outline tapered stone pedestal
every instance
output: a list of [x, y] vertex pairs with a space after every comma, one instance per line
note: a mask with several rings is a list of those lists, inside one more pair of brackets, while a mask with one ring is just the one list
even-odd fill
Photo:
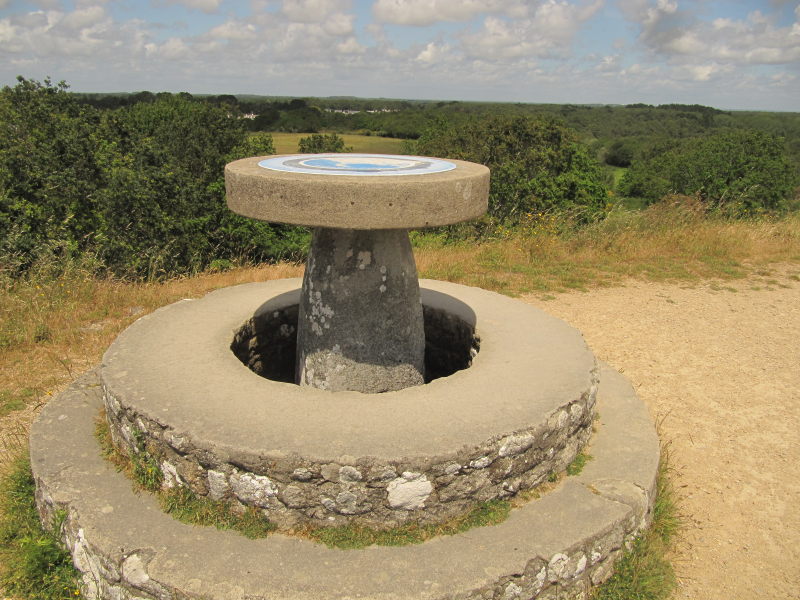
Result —
[[298, 325], [297, 380], [299, 384], [335, 391], [349, 390], [370, 393], [390, 391], [424, 383], [424, 326], [416, 268], [406, 230], [362, 230], [316, 228], [314, 233], [304, 278]]

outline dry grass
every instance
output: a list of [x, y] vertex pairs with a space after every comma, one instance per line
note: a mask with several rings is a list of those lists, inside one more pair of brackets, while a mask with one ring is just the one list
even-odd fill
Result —
[[300, 276], [303, 269], [302, 265], [281, 264], [238, 269], [225, 272], [208, 273], [161, 282], [128, 282], [111, 279], [97, 279], [79, 265], [68, 267], [58, 279], [35, 273], [22, 280], [0, 278], [0, 471], [19, 444], [19, 439], [32, 419], [35, 409], [80, 374], [100, 361], [103, 353], [114, 338], [133, 321], [159, 307], [186, 297], [198, 297], [217, 288], [249, 282]]
[[741, 278], [764, 264], [800, 261], [800, 215], [795, 214], [783, 219], [733, 220], [705, 216], [692, 205], [664, 204], [642, 211], [615, 210], [604, 221], [585, 228], [573, 229], [557, 218], [543, 215], [533, 219], [521, 231], [507, 232], [500, 229], [496, 239], [477, 246], [471, 243], [449, 245], [423, 242], [417, 253], [417, 263], [422, 276], [474, 285], [511, 294], [542, 293], [614, 284], [631, 277], [658, 280], [690, 280], [704, 278]]
[[[704, 216], [691, 202], [661, 204], [643, 212], [613, 211], [605, 221], [584, 229], [571, 228], [567, 221], [546, 215], [532, 215], [519, 232], [498, 231], [496, 238], [483, 243], [446, 243], [434, 235], [417, 236], [416, 258], [421, 276], [463, 283], [512, 294], [548, 292], [613, 284], [630, 277], [657, 279], [737, 278], [749, 274], [768, 274], [763, 265], [800, 262], [800, 214], [777, 220], [734, 221]], [[0, 468], [23, 437], [36, 409], [78, 375], [99, 362], [110, 342], [135, 319], [161, 306], [186, 297], [197, 297], [223, 286], [302, 275], [303, 265], [286, 264], [240, 268], [159, 282], [132, 282], [97, 278], [79, 264], [60, 265], [57, 277], [46, 266], [23, 279], [13, 279], [0, 273]]]

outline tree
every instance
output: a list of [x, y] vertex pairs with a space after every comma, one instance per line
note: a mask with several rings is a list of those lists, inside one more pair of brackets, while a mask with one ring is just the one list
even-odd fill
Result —
[[307, 137], [300, 138], [298, 148], [299, 153], [331, 153], [352, 152], [352, 147], [345, 147], [345, 142], [341, 137], [334, 133], [332, 134], [313, 134]]
[[587, 220], [601, 214], [606, 203], [607, 191], [602, 170], [584, 146], [580, 145], [571, 131], [555, 122], [525, 117], [492, 117], [484, 119], [474, 119], [456, 128], [445, 121], [440, 121], [423, 133], [416, 145], [416, 152], [422, 155], [446, 157], [478, 162], [491, 168], [489, 214], [502, 223], [515, 224], [527, 213], [559, 209], [576, 210]]
[[755, 130], [733, 130], [684, 141], [675, 144], [654, 146], [641, 160], [635, 161], [620, 181], [620, 192], [626, 196], [644, 198], [649, 204], [668, 194], [696, 195], [710, 207], [723, 207], [734, 213], [744, 212], [778, 211], [785, 208], [800, 180], [797, 169], [789, 159], [782, 139]]
[[635, 142], [630, 139], [622, 139], [614, 141], [606, 152], [605, 158], [605, 162], [610, 165], [620, 167], [629, 167], [636, 153], [637, 147]]
[[42, 83], [19, 77], [17, 86], [0, 89], [0, 251], [5, 256], [16, 256], [20, 267], [28, 266], [42, 250], [56, 246], [76, 251], [87, 247], [97, 226], [96, 204], [97, 190], [103, 186], [102, 174], [95, 157], [99, 141], [96, 134], [99, 118], [97, 111], [89, 106], [80, 104], [67, 92], [68, 86], [63, 82], [54, 85], [48, 78]]

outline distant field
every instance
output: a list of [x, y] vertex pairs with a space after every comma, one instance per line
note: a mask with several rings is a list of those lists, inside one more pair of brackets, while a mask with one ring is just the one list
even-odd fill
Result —
[[[344, 140], [346, 146], [352, 147], [354, 152], [385, 154], [403, 154], [402, 148], [403, 140], [394, 138], [353, 134], [339, 134]], [[300, 138], [312, 135], [307, 133], [295, 133], [271, 132], [276, 153], [281, 154], [297, 153]]]

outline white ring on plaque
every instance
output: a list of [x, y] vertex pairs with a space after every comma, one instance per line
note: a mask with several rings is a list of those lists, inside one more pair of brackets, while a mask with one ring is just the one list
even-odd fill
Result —
[[373, 176], [421, 175], [450, 171], [456, 168], [455, 163], [435, 158], [415, 156], [372, 154], [329, 153], [327, 154], [303, 154], [283, 156], [265, 159], [257, 163], [260, 167], [276, 171], [328, 175]]

